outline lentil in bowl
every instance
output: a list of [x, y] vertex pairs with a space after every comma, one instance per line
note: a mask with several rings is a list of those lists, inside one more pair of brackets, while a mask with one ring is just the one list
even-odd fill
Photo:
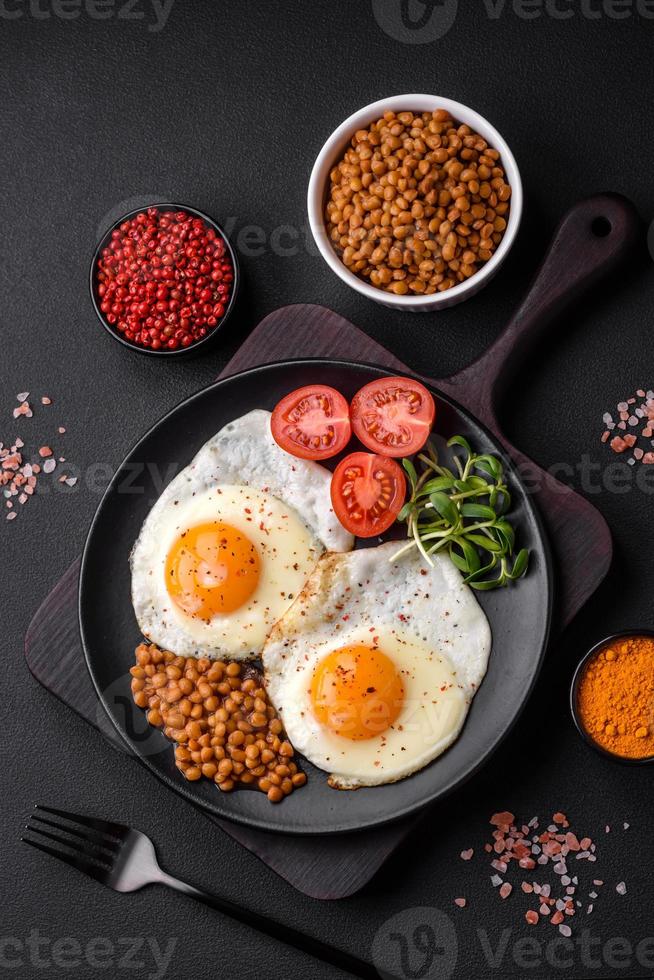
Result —
[[497, 272], [515, 239], [522, 215], [522, 185], [517, 165], [509, 147], [494, 127], [475, 111], [454, 101], [429, 95], [406, 95], [378, 101], [349, 117], [326, 142], [313, 168], [308, 193], [309, 220], [318, 248], [330, 267], [351, 287], [382, 304], [401, 309], [424, 311], [450, 306], [477, 292]]
[[213, 219], [195, 209], [175, 204], [156, 204], [127, 213], [109, 229], [96, 248], [90, 269], [90, 291], [96, 314], [107, 331], [124, 345], [145, 354], [171, 357], [195, 352], [213, 342], [232, 311], [239, 283], [238, 265], [236, 255], [225, 233]]

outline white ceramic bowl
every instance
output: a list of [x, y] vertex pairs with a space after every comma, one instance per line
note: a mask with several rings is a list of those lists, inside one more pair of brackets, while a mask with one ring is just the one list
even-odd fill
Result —
[[[497, 272], [513, 244], [519, 228], [523, 207], [523, 193], [521, 177], [514, 156], [500, 133], [483, 117], [473, 109], [447, 98], [424, 94], [407, 94], [382, 99], [363, 108], [348, 117], [327, 139], [313, 167], [308, 188], [308, 212], [310, 227], [320, 253], [331, 268], [344, 282], [363, 295], [387, 307], [416, 312], [424, 312], [450, 307], [477, 293]], [[485, 138], [491, 146], [499, 151], [507, 179], [512, 189], [511, 203], [508, 224], [501, 242], [491, 259], [469, 279], [443, 292], [431, 295], [399, 296], [378, 288], [349, 271], [331, 245], [324, 223], [324, 209], [330, 170], [345, 151], [354, 133], [359, 129], [366, 127], [386, 111], [433, 111], [440, 108], [448, 110], [455, 121], [466, 124]]]

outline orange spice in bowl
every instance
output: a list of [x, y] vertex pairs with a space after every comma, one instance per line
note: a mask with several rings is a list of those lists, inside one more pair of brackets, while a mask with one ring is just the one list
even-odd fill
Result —
[[616, 635], [594, 646], [580, 663], [573, 680], [571, 695], [571, 707], [576, 724], [583, 736], [596, 748], [605, 754], [629, 762], [654, 762], [654, 633], [644, 632]]

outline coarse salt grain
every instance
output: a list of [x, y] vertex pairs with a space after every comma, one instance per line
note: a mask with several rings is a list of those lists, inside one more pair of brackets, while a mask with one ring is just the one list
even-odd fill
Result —
[[474, 849], [470, 848], [461, 852], [460, 856], [462, 860], [467, 861], [471, 860], [474, 854]]
[[455, 906], [456, 904], [459, 908], [463, 908], [467, 905], [467, 901], [466, 899], [461, 897], [462, 898], [455, 898], [454, 900]]
[[[503, 901], [511, 895], [515, 885], [504, 879], [513, 861], [515, 867], [532, 869], [538, 865], [531, 856], [542, 846], [543, 852], [538, 858], [538, 864], [551, 863], [552, 871], [559, 876], [559, 895], [551, 898], [552, 884], [532, 881], [520, 881], [520, 887], [523, 893], [539, 896], [537, 908], [529, 910], [525, 915], [526, 921], [534, 925], [542, 918], [556, 926], [563, 924], [566, 918], [573, 918], [577, 911], [583, 911], [584, 904], [576, 894], [579, 877], [569, 874], [565, 857], [571, 853], [579, 860], [595, 861], [596, 846], [590, 837], [576, 834], [567, 828], [571, 825], [563, 813], [556, 813], [546, 829], [530, 838], [528, 833], [530, 826], [537, 827], [537, 818], [522, 826], [508, 810], [493, 814], [491, 819], [493, 844], [484, 844], [484, 850], [492, 855], [491, 866], [502, 873], [492, 874], [490, 881]], [[621, 882], [617, 890], [626, 893], [626, 886]], [[474, 849], [470, 849], [460, 853], [465, 858]], [[595, 891], [588, 896], [591, 900], [598, 895]], [[595, 879], [594, 884], [600, 883], [599, 879]]]
[[625, 882], [624, 881], [619, 883], [616, 887], [616, 892], [619, 894], [623, 896], [625, 895], [627, 890]]
[[[611, 439], [610, 434], [615, 426], [611, 412], [603, 412], [602, 419], [605, 429], [601, 436], [602, 443], [609, 443], [610, 448], [617, 453], [623, 453], [626, 447], [634, 447], [638, 438], [651, 439], [654, 447], [654, 424], [654, 398], [639, 388], [635, 397], [630, 397], [617, 404], [617, 411], [620, 420], [617, 425], [618, 429], [624, 432], [628, 428], [635, 430], [640, 430], [631, 435], [625, 435], [623, 440], [619, 437]], [[631, 468], [637, 463], [648, 465], [654, 464], [654, 454], [647, 452], [640, 446], [636, 446], [633, 455], [625, 461]], [[647, 398], [637, 405], [638, 399]]]

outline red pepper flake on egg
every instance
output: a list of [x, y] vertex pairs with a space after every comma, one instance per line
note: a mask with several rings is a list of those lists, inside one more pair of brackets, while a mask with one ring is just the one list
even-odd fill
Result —
[[156, 351], [185, 348], [202, 339], [216, 327], [224, 315], [233, 289], [234, 269], [225, 241], [199, 217], [182, 210], [175, 212], [149, 208], [126, 220], [112, 232], [108, 245], [102, 249], [97, 265], [96, 276], [100, 310], [110, 325], [133, 344]]

